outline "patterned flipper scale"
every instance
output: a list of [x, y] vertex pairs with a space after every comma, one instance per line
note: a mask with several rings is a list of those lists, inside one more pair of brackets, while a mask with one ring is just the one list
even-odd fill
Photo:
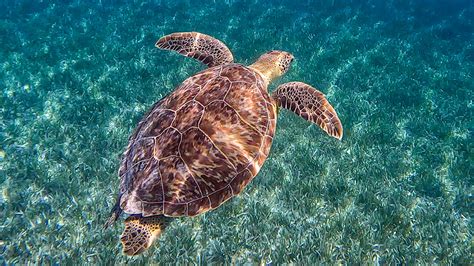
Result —
[[220, 41], [210, 36], [201, 33], [193, 32], [180, 32], [178, 33], [172, 33], [161, 38], [157, 41], [156, 46], [161, 49], [175, 51], [182, 55], [196, 59], [210, 67], [233, 63], [233, 55], [226, 45]]
[[323, 93], [319, 91], [307, 84], [300, 82], [291, 82], [280, 85], [272, 95], [280, 107], [288, 109], [305, 119], [318, 125], [326, 132], [330, 135], [338, 139], [342, 139], [343, 133], [342, 125], [335, 110], [326, 99]]

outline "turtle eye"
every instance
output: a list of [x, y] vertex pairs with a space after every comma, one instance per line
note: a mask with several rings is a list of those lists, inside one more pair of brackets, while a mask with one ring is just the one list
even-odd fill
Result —
[[294, 60], [294, 57], [291, 56], [288, 61], [288, 67], [291, 65]]

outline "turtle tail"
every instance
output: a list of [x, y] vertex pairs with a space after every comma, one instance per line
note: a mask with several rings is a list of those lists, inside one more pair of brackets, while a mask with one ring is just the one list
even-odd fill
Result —
[[121, 240], [123, 248], [123, 253], [129, 256], [134, 256], [142, 253], [150, 247], [155, 239], [157, 239], [162, 232], [166, 227], [168, 225], [169, 219], [168, 219], [162, 215], [148, 217], [134, 216], [128, 217], [125, 221], [125, 228], [121, 236]]
[[106, 229], [114, 223], [120, 216], [123, 211], [122, 210], [120, 207], [120, 195], [116, 203], [112, 209], [111, 214], [109, 218], [105, 224], [104, 225], [104, 229]]

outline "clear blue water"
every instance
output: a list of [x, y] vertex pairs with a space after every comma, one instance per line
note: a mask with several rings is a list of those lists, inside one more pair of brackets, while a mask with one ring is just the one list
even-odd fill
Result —
[[[437, 263], [472, 264], [474, 148], [473, 144], [474, 70], [474, 1], [262, 1], [59, 1], [6, 1], [0, 2], [0, 263], [140, 263], [282, 263], [286, 262], [307, 263]], [[319, 88], [334, 106], [344, 126], [344, 137], [341, 142], [328, 137], [318, 128], [287, 111], [280, 112], [277, 131], [271, 153], [260, 173], [243, 193], [217, 209], [200, 216], [175, 220], [150, 250], [138, 257], [128, 258], [121, 254], [119, 237], [124, 225], [120, 222], [105, 232], [102, 227], [114, 202], [119, 182], [117, 175], [120, 156], [134, 127], [148, 108], [186, 78], [205, 68], [197, 61], [154, 48], [154, 43], [159, 37], [177, 31], [200, 31], [226, 42], [238, 63], [250, 64], [267, 50], [282, 49], [295, 54], [296, 62], [286, 75], [269, 86], [271, 90], [285, 81], [303, 81]]]

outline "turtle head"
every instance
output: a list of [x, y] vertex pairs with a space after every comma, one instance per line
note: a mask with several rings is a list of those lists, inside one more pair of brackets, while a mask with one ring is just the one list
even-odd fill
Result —
[[264, 79], [269, 82], [278, 77], [286, 73], [288, 70], [291, 64], [294, 59], [294, 56], [288, 52], [276, 50], [272, 50], [260, 56], [258, 60], [253, 64], [249, 67], [261, 74]]

